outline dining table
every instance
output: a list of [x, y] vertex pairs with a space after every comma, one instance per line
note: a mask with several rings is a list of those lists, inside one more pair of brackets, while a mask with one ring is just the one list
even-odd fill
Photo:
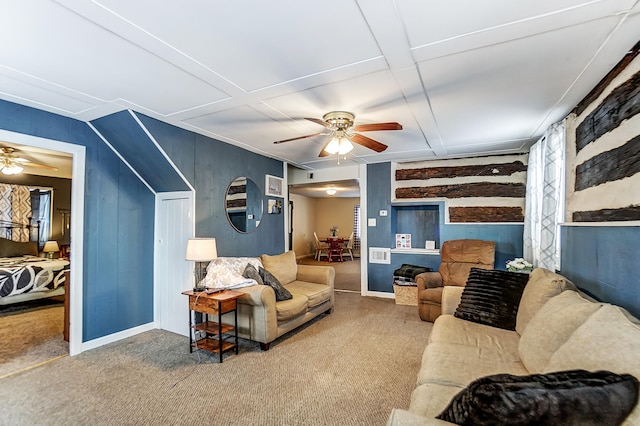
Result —
[[328, 261], [330, 262], [335, 261], [333, 260], [342, 262], [343, 260], [342, 254], [345, 241], [347, 241], [341, 237], [335, 237], [332, 236], [324, 238], [322, 241], [328, 244]]

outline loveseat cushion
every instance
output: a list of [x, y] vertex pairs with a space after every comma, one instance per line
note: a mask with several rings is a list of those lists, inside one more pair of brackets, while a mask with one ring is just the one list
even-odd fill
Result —
[[308, 307], [312, 308], [330, 300], [332, 291], [331, 287], [322, 284], [312, 283], [301, 281], [295, 281], [284, 286], [293, 294], [304, 294], [308, 299]]
[[479, 379], [455, 396], [449, 405], [437, 418], [461, 425], [550, 425], [619, 425], [636, 405], [638, 394], [638, 380], [630, 375], [619, 375], [606, 371], [590, 372], [583, 370], [574, 370], [561, 372], [523, 376], [500, 374]]
[[542, 373], [549, 362], [550, 358], [559, 347], [566, 342], [574, 331], [585, 322], [587, 318], [603, 305], [590, 301], [582, 297], [577, 291], [565, 291], [551, 299], [539, 309], [537, 313], [532, 317], [524, 331], [519, 342], [519, 353], [524, 364], [531, 373]]
[[306, 296], [302, 294], [293, 294], [291, 299], [286, 300], [282, 301], [276, 302], [276, 314], [278, 322], [282, 321], [286, 321], [299, 316], [303, 314], [307, 311], [308, 304], [308, 300]]
[[566, 290], [569, 289], [577, 291], [577, 288], [567, 279], [563, 276], [542, 268], [536, 268], [531, 273], [527, 284], [521, 298], [516, 321], [516, 330], [521, 336], [531, 319], [536, 313], [548, 300]]
[[515, 331], [517, 311], [524, 288], [529, 278], [528, 274], [523, 274], [499, 270], [488, 270], [477, 268], [472, 268], [462, 294], [461, 301], [454, 315], [459, 318], [478, 323]]
[[295, 251], [290, 251], [274, 256], [263, 254], [261, 257], [263, 267], [276, 277], [283, 285], [285, 285], [296, 280], [297, 272], [297, 265]]
[[[640, 379], [640, 364], [639, 360], [640, 348], [640, 321], [632, 316], [623, 308], [613, 305], [605, 304], [588, 318], [553, 355], [545, 369], [547, 372], [571, 369], [600, 370], [608, 370], [619, 374], [628, 373]], [[640, 405], [636, 407], [624, 424], [635, 425], [640, 424]]]

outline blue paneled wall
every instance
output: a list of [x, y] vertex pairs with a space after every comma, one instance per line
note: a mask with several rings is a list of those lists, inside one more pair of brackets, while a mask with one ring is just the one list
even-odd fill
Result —
[[624, 307], [637, 317], [640, 317], [640, 281], [638, 277], [638, 266], [640, 262], [640, 226], [562, 226], [561, 273], [574, 282], [577, 286], [601, 300]]
[[79, 145], [86, 146], [85, 192], [84, 209], [85, 215], [83, 283], [83, 342], [153, 321], [153, 250], [148, 249], [153, 246], [154, 196], [103, 142], [96, 135], [86, 123], [0, 100], [0, 128], [11, 131]]
[[[283, 214], [267, 214], [266, 207], [268, 197], [264, 196], [265, 192], [265, 174], [283, 177], [283, 163], [217, 140], [172, 126], [141, 114], [136, 114], [158, 143], [196, 190], [196, 237], [216, 237], [219, 256], [258, 256], [262, 254], [278, 254], [284, 252], [285, 242]], [[245, 176], [254, 181], [259, 188], [264, 210], [261, 222], [256, 231], [246, 234], [239, 233], [233, 229], [227, 218], [225, 210], [225, 195], [228, 186], [236, 177]]]
[[[506, 261], [522, 255], [523, 224], [445, 224], [444, 202], [437, 202], [439, 209], [439, 238], [435, 240], [441, 245], [444, 241], [456, 239], [476, 239], [491, 240], [496, 242], [496, 257], [495, 268], [504, 270]], [[376, 227], [367, 227], [368, 246], [373, 247], [393, 247], [396, 227], [394, 220], [394, 215], [382, 216], [377, 215], [380, 209], [390, 211], [394, 208], [391, 203], [391, 162], [367, 165], [367, 192], [368, 196], [367, 209], [369, 218], [376, 218]], [[404, 263], [413, 264], [430, 267], [436, 270], [440, 263], [440, 255], [424, 255], [391, 253], [391, 265], [377, 264], [368, 264], [369, 291], [393, 292], [392, 277], [393, 271]], [[422, 247], [423, 241], [415, 242], [414, 247]], [[430, 228], [434, 228], [433, 224], [429, 223]]]

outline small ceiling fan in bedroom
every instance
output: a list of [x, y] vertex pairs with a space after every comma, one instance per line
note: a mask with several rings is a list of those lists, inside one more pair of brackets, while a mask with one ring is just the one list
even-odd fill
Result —
[[278, 144], [317, 136], [331, 135], [320, 151], [319, 157], [322, 157], [334, 154], [343, 155], [351, 151], [354, 147], [352, 142], [373, 150], [377, 152], [381, 152], [387, 149], [387, 145], [381, 143], [359, 133], [362, 132], [388, 130], [403, 130], [402, 125], [396, 122], [392, 122], [368, 124], [354, 125], [355, 115], [345, 111], [333, 111], [324, 115], [322, 119], [312, 118], [305, 118], [305, 119], [325, 127], [328, 131], [283, 140], [275, 141], [274, 144]]
[[3, 174], [12, 175], [21, 173], [24, 169], [24, 167], [45, 169], [54, 171], [59, 170], [55, 167], [31, 162], [30, 160], [16, 156], [17, 149], [10, 147], [0, 147], [0, 170]]

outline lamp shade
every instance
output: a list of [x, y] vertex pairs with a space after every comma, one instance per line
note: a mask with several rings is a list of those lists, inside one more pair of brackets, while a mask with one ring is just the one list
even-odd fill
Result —
[[59, 245], [58, 245], [57, 241], [47, 241], [44, 246], [43, 248], [43, 252], [56, 252], [60, 251]]
[[205, 262], [213, 260], [217, 258], [216, 238], [194, 238], [188, 240], [185, 259], [188, 260], [201, 262]]

